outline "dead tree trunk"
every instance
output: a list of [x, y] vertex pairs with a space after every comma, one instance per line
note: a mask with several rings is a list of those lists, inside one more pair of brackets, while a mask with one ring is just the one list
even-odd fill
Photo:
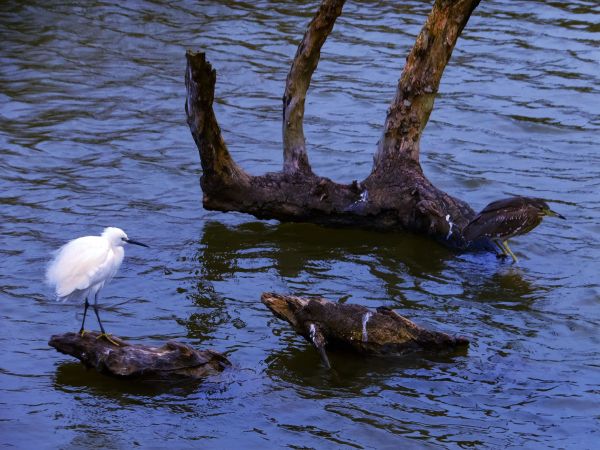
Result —
[[110, 337], [120, 345], [115, 345], [100, 337], [99, 333], [89, 331], [83, 337], [78, 333], [68, 333], [52, 336], [48, 344], [60, 352], [77, 358], [88, 367], [93, 367], [100, 372], [117, 377], [140, 378], [179, 379], [183, 378], [198, 379], [221, 372], [232, 364], [222, 355], [210, 350], [202, 351], [196, 350], [189, 346], [175, 341], [169, 341], [160, 348], [128, 343], [114, 336]]
[[304, 299], [299, 297], [281, 295], [273, 293], [262, 293], [261, 300], [276, 316], [290, 323], [295, 331], [306, 339], [318, 350], [325, 365], [331, 367], [326, 352], [326, 347], [350, 349], [358, 353], [376, 355], [399, 355], [416, 351], [445, 351], [468, 346], [469, 341], [462, 337], [454, 337], [447, 334], [425, 329], [387, 308], [379, 308], [374, 312], [363, 306], [334, 303], [321, 298]]
[[203, 172], [201, 180], [204, 207], [213, 210], [246, 212], [259, 218], [310, 222], [330, 226], [360, 227], [383, 230], [406, 230], [429, 235], [451, 246], [463, 248], [466, 244], [461, 231], [475, 213], [466, 203], [452, 197], [433, 186], [425, 176], [419, 163], [419, 146], [421, 135], [430, 115], [443, 72], [458, 38], [479, 0], [437, 0], [409, 55], [385, 121], [384, 131], [376, 152], [372, 172], [365, 180], [345, 185], [314, 174], [309, 163], [303, 129], [304, 103], [311, 78], [320, 57], [320, 50], [342, 10], [344, 0], [323, 0], [299, 46], [288, 75], [283, 100], [283, 144], [284, 160], [282, 172], [251, 176], [233, 162], [222, 137], [213, 109], [216, 73], [203, 53], [187, 52], [186, 86], [187, 90], [186, 113], [191, 132], [199, 151]]

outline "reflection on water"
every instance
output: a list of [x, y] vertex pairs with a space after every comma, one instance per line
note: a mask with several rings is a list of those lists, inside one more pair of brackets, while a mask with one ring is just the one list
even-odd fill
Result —
[[213, 287], [203, 279], [199, 279], [195, 287], [197, 289], [187, 295], [194, 307], [193, 311], [188, 318], [178, 320], [179, 324], [185, 326], [189, 338], [199, 339], [201, 343], [203, 337], [209, 336], [220, 326], [230, 321], [231, 317], [227, 310], [227, 306], [224, 298], [216, 293]]
[[518, 311], [522, 310], [526, 310], [538, 300], [543, 299], [550, 289], [539, 284], [526, 279], [518, 269], [511, 268], [507, 270], [495, 272], [482, 280], [477, 284], [470, 285], [470, 289], [466, 289], [465, 296], [475, 301], [483, 302], [494, 305], [496, 307], [510, 309]]
[[[406, 383], [410, 385], [410, 379], [417, 373], [431, 370], [435, 367], [442, 370], [452, 370], [469, 354], [466, 348], [435, 354], [427, 352], [416, 352], [402, 356], [366, 357], [357, 358], [355, 354], [343, 350], [329, 351], [328, 354], [333, 370], [327, 370], [322, 363], [317, 352], [307, 343], [299, 344], [297, 339], [283, 338], [289, 346], [271, 354], [265, 361], [268, 366], [267, 373], [271, 376], [315, 391], [312, 395], [325, 395], [332, 390], [346, 391], [358, 394], [364, 389], [371, 389], [376, 385], [384, 383], [391, 377], [400, 377], [406, 379]], [[274, 328], [282, 325], [273, 323]]]
[[108, 400], [119, 399], [121, 406], [134, 405], [141, 405], [147, 403], [156, 397], [167, 394], [171, 396], [184, 398], [201, 390], [207, 392], [211, 390], [210, 381], [201, 385], [197, 382], [186, 380], [171, 381], [146, 379], [133, 382], [124, 382], [118, 379], [108, 378], [92, 369], [87, 369], [82, 364], [69, 361], [58, 365], [55, 375], [54, 388], [63, 392], [75, 395], [85, 393], [90, 394], [100, 399], [104, 398]]
[[[422, 237], [259, 221], [245, 215], [204, 211], [201, 206], [199, 158], [185, 121], [183, 72], [185, 49], [205, 49], [218, 74], [215, 109], [228, 145], [237, 162], [253, 175], [281, 168], [281, 97], [289, 63], [317, 2], [263, 1], [138, 2], [134, 3], [9, 1], [0, 2], [0, 274], [0, 444], [22, 448], [110, 448], [165, 445], [222, 448], [316, 448], [465, 447], [502, 448], [595, 448], [597, 430], [600, 225], [599, 88], [597, 5], [593, 2], [489, 1], [480, 4], [454, 51], [421, 144], [423, 169], [437, 186], [469, 202], [475, 210], [506, 194], [534, 195], [557, 201], [568, 221], [548, 221], [515, 242], [519, 265], [500, 261], [492, 254], [456, 254]], [[344, 182], [366, 177], [404, 59], [432, 2], [413, 0], [406, 2], [348, 2], [326, 45], [307, 98], [305, 128], [310, 158], [316, 173]], [[155, 386], [112, 380], [84, 368], [46, 346], [50, 335], [78, 329], [82, 307], [52, 302], [52, 292], [40, 282], [51, 251], [70, 238], [98, 233], [107, 225], [118, 226], [152, 246], [143, 254], [130, 250], [116, 279], [102, 291], [105, 325], [116, 335], [155, 346], [171, 338], [226, 353], [235, 367], [201, 385]], [[330, 355], [337, 372], [325, 371], [313, 349], [259, 302], [263, 291], [282, 291], [375, 307], [386, 306], [424, 326], [470, 338], [468, 353], [391, 359], [362, 359], [339, 353]]]
[[[196, 257], [197, 263], [202, 266], [204, 280], [221, 281], [234, 278], [247, 271], [273, 271], [283, 280], [300, 278], [307, 279], [329, 279], [334, 271], [337, 278], [344, 278], [348, 281], [359, 282], [356, 265], [360, 265], [369, 276], [378, 280], [391, 300], [403, 297], [402, 287], [406, 278], [416, 278], [424, 276], [435, 278], [455, 255], [447, 249], [426, 238], [412, 235], [371, 232], [360, 230], [322, 228], [311, 224], [269, 224], [261, 222], [252, 222], [230, 227], [218, 222], [210, 221], [204, 225], [200, 248]], [[303, 295], [312, 293], [303, 289], [299, 283], [296, 292]], [[347, 300], [350, 290], [343, 297]], [[377, 297], [382, 297], [378, 288]]]

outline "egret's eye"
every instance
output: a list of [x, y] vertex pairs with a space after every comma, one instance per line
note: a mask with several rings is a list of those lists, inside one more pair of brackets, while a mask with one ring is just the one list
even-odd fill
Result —
[[122, 241], [126, 241], [126, 238], [124, 237], [121, 238]]

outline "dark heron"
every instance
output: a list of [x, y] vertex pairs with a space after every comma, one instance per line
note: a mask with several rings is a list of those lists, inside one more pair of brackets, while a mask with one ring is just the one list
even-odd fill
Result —
[[527, 233], [539, 225], [545, 216], [554, 216], [565, 220], [565, 217], [551, 210], [546, 202], [540, 198], [520, 197], [513, 197], [495, 201], [489, 204], [471, 220], [463, 230], [463, 237], [470, 241], [486, 237], [491, 239], [500, 249], [503, 257], [511, 256], [514, 262], [518, 261], [508, 245], [508, 239]]

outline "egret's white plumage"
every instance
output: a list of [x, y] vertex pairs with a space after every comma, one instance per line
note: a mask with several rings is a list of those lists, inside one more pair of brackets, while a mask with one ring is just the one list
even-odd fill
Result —
[[124, 255], [123, 241], [114, 245], [104, 237], [109, 233], [114, 233], [119, 230], [125, 238], [126, 234], [117, 228], [107, 228], [101, 236], [86, 236], [72, 240], [59, 249], [47, 272], [47, 279], [50, 284], [55, 286], [57, 296], [59, 300], [78, 299], [83, 300], [90, 293], [94, 294], [113, 278], [122, 262]]
[[[146, 246], [138, 242], [130, 240], [124, 231], [115, 227], [107, 227], [100, 236], [85, 236], [70, 241], [58, 250], [55, 257], [49, 266], [46, 275], [47, 282], [55, 287], [57, 298], [62, 301], [85, 301], [85, 311], [81, 330], [82, 332], [90, 297], [94, 297], [94, 310], [98, 317], [96, 304], [99, 291], [112, 279], [118, 270], [124, 258], [124, 243], [129, 243]], [[98, 316], [99, 323], [104, 334], [102, 324]]]

